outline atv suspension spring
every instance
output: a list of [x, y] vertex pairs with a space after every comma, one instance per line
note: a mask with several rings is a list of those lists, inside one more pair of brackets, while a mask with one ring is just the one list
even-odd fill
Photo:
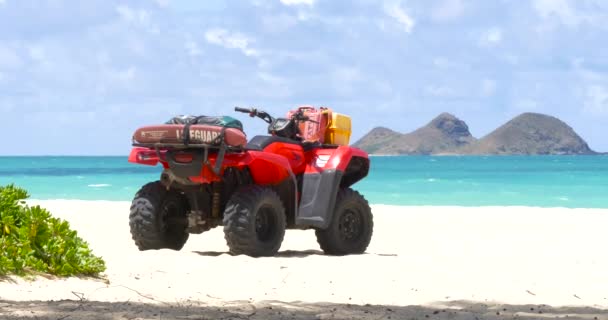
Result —
[[221, 188], [219, 183], [215, 183], [213, 184], [212, 205], [212, 217], [214, 218], [218, 218], [220, 213], [221, 197]]

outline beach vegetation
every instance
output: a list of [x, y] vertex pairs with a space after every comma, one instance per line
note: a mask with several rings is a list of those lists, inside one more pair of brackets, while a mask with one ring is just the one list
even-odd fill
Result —
[[94, 255], [86, 242], [78, 236], [77, 232], [71, 229], [68, 222], [52, 216], [49, 211], [39, 206], [29, 206], [25, 201], [29, 196], [26, 190], [12, 185], [0, 186], [0, 275], [14, 274], [19, 275], [35, 274], [40, 273], [61, 276], [97, 276], [105, 270], [105, 263], [102, 258]]

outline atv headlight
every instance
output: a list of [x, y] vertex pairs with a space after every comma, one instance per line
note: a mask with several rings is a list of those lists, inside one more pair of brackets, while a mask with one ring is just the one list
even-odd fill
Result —
[[315, 165], [319, 168], [324, 168], [327, 163], [329, 160], [331, 156], [329, 155], [319, 155], [317, 157]]

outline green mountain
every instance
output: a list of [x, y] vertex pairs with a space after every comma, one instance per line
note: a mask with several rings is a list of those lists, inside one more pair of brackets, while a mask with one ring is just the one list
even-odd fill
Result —
[[353, 145], [366, 151], [371, 154], [382, 154], [395, 155], [402, 154], [415, 155], [466, 154], [493, 154], [508, 155], [531, 154], [596, 154], [578, 134], [564, 122], [552, 116], [534, 113], [525, 113], [513, 119], [486, 136], [478, 140], [472, 136], [466, 123], [451, 114], [443, 113], [426, 125], [410, 133], [404, 134], [382, 127], [375, 128]]

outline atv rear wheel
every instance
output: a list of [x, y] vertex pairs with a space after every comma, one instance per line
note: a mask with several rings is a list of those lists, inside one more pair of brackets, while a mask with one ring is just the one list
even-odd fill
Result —
[[364, 253], [370, 243], [373, 231], [373, 217], [368, 203], [362, 195], [349, 188], [339, 190], [337, 197], [334, 211], [331, 223], [327, 229], [317, 229], [316, 234], [317, 240], [320, 246], [325, 253], [331, 255], [336, 255], [359, 254]]
[[243, 254], [254, 257], [267, 256], [273, 256], [278, 252], [284, 237], [286, 225], [285, 209], [281, 200], [277, 193], [271, 189], [259, 186], [247, 186], [236, 191], [232, 196], [226, 206], [223, 219], [225, 238], [231, 253], [236, 255]]
[[141, 251], [154, 249], [161, 249], [165, 248], [175, 250], [179, 250], [183, 247], [189, 236], [186, 230], [188, 224], [186, 215], [187, 211], [187, 200], [180, 194], [176, 192], [167, 191], [161, 183], [157, 181], [145, 185], [138, 191], [132, 203], [129, 219], [129, 223], [133, 240], [137, 246]]

